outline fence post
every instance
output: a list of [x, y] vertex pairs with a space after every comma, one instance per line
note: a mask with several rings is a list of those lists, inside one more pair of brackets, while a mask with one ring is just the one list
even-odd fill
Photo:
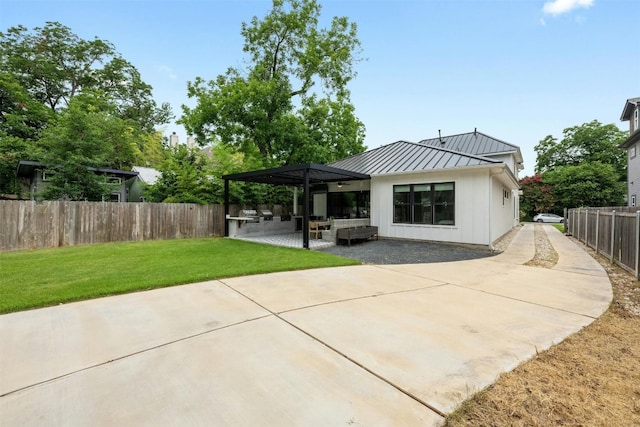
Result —
[[598, 248], [599, 242], [599, 218], [600, 210], [597, 210], [596, 213], [596, 218], [595, 237], [595, 251], [597, 255], [598, 253], [599, 246]]
[[588, 248], [588, 218], [589, 211], [590, 210], [586, 209], [585, 214], [585, 244]]
[[569, 232], [567, 225], [568, 219], [568, 208], [564, 208], [563, 211], [563, 215], [564, 219], [563, 224], [564, 234], [568, 234]]
[[574, 234], [577, 238], [579, 242], [580, 240], [580, 233], [579, 235], [580, 227], [580, 209], [578, 209], [577, 212], [577, 229], [575, 234]]
[[636, 217], [635, 240], [635, 268], [636, 280], [640, 280], [640, 211], [636, 211]]
[[616, 211], [614, 210], [612, 211], [611, 224], [611, 242], [610, 247], [611, 252], [610, 254], [611, 262], [613, 265], [614, 261], [614, 256], [615, 236], [615, 216]]

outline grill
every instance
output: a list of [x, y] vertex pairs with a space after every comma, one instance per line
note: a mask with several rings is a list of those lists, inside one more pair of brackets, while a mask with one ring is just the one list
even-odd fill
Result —
[[260, 211], [264, 219], [264, 221], [269, 221], [273, 220], [273, 214], [270, 210], [266, 209]]
[[241, 216], [247, 218], [251, 218], [251, 222], [258, 223], [260, 222], [260, 218], [258, 215], [256, 210], [250, 210], [246, 209], [248, 210], [241, 210]]

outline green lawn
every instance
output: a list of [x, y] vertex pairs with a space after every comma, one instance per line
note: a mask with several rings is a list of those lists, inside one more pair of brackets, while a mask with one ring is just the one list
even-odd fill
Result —
[[0, 253], [0, 313], [4, 313], [111, 295], [221, 278], [289, 270], [359, 264], [360, 262], [320, 252], [273, 246], [222, 238], [207, 238], [90, 245], [41, 250]]
[[564, 233], [564, 224], [553, 224], [554, 227], [557, 228], [560, 232]]

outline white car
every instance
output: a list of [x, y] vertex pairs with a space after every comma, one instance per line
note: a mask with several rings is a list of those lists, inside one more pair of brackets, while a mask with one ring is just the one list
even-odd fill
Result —
[[534, 216], [533, 219], [534, 222], [543, 223], [541, 222], [550, 223], [562, 223], [564, 222], [564, 218], [555, 214], [547, 213], [541, 213]]

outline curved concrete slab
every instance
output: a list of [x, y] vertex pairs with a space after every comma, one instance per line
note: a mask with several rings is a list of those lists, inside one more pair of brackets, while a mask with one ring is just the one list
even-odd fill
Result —
[[550, 240], [560, 256], [557, 267], [551, 270], [521, 265], [534, 255], [533, 225], [524, 225], [505, 254], [490, 258], [456, 263], [344, 267], [235, 278], [137, 293], [0, 316], [0, 425], [179, 425], [442, 425], [444, 415], [472, 393], [492, 383], [497, 376], [590, 323], [608, 307], [612, 296], [607, 275], [587, 254], [561, 234], [547, 228]]

